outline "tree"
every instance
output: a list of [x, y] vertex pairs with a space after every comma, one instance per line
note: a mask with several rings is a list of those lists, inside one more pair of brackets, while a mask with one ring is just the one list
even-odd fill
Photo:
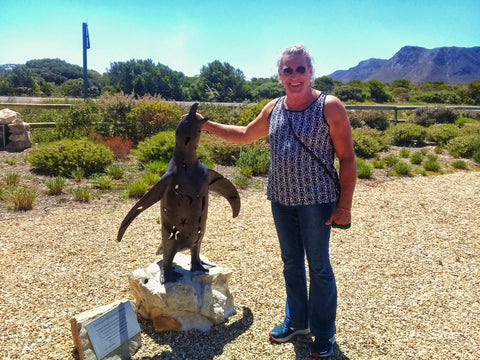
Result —
[[393, 98], [386, 92], [385, 88], [385, 84], [376, 79], [375, 79], [368, 81], [368, 85], [370, 89], [370, 96], [375, 102], [380, 103], [384, 103], [389, 101]]
[[323, 77], [316, 78], [314, 81], [313, 86], [314, 88], [322, 91], [327, 93], [331, 93], [334, 89], [335, 84], [333, 78], [326, 76], [321, 76]]
[[181, 80], [184, 76], [183, 73], [171, 70], [169, 67], [161, 64], [155, 65], [151, 59], [145, 60], [131, 60], [127, 62], [111, 63], [111, 68], [108, 74], [112, 86], [118, 90], [120, 90], [127, 94], [134, 94], [139, 96], [143, 96], [147, 94], [152, 95], [160, 95], [166, 99], [183, 100], [184, 96], [181, 86]]
[[362, 102], [365, 100], [365, 96], [360, 88], [349, 85], [341, 85], [337, 87], [335, 87], [334, 93], [340, 100], [345, 101], [351, 100], [354, 101], [358, 102]]
[[200, 76], [204, 81], [204, 90], [209, 98], [209, 100], [223, 102], [241, 102], [248, 96], [245, 85], [244, 73], [240, 70], [235, 68], [226, 62], [222, 63], [216, 60], [206, 66], [202, 67]]

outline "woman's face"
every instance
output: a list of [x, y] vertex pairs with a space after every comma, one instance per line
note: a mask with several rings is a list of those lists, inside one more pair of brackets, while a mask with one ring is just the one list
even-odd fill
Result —
[[300, 93], [310, 88], [310, 80], [312, 76], [313, 67], [308, 65], [305, 57], [301, 55], [285, 55], [282, 59], [282, 64], [278, 70], [279, 76], [282, 84], [285, 88], [287, 93]]

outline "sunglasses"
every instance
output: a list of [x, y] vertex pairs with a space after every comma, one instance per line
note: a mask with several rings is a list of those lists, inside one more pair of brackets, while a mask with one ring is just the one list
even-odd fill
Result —
[[[293, 69], [289, 67], [284, 67], [282, 71], [284, 75], [292, 75], [294, 72], [294, 70]], [[295, 71], [298, 74], [304, 74], [306, 71], [306, 67], [304, 66], [299, 66]]]

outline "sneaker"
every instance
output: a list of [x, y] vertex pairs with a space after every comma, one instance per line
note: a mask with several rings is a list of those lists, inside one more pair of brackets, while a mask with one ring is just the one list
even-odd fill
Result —
[[306, 335], [310, 333], [310, 329], [309, 328], [303, 329], [297, 329], [289, 327], [283, 323], [273, 328], [269, 333], [270, 339], [275, 342], [279, 343], [283, 343], [289, 341], [293, 336], [298, 335]]
[[335, 337], [333, 337], [325, 342], [322, 342], [315, 340], [313, 344], [312, 345], [311, 357], [314, 358], [326, 358], [330, 357], [333, 353], [334, 347], [333, 345], [335, 341]]

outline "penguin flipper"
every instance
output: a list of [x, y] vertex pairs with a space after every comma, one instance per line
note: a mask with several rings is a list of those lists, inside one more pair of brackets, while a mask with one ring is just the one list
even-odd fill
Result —
[[117, 241], [120, 242], [125, 232], [128, 227], [137, 216], [142, 212], [157, 202], [161, 200], [170, 182], [170, 176], [162, 176], [152, 187], [152, 188], [145, 193], [140, 199], [131, 209], [125, 217], [120, 226], [117, 236]]
[[240, 209], [240, 197], [236, 188], [233, 183], [226, 178], [222, 175], [214, 170], [208, 168], [208, 177], [209, 189], [221, 195], [226, 198], [229, 202], [231, 206], [233, 213], [233, 217], [238, 216]]

